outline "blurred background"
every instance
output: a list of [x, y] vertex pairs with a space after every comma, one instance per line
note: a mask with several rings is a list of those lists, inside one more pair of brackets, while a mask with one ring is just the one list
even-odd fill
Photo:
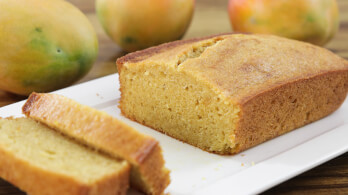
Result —
[[[228, 0], [196, 0], [194, 15], [189, 27], [183, 38], [186, 39], [227, 32], [232, 32], [232, 30], [227, 9], [228, 5]], [[99, 40], [99, 54], [97, 60], [89, 74], [78, 82], [83, 82], [95, 78], [110, 74], [112, 72], [116, 72], [115, 62], [117, 58], [126, 54], [122, 49], [117, 46], [105, 33], [101, 26], [95, 13], [95, 5], [93, 0], [68, 0], [73, 4], [80, 8], [87, 16], [90, 21], [91, 21], [97, 32]], [[348, 59], [348, 0], [339, 0], [337, 1], [340, 12], [340, 26], [338, 31], [335, 36], [325, 47], [329, 49], [342, 57]]]

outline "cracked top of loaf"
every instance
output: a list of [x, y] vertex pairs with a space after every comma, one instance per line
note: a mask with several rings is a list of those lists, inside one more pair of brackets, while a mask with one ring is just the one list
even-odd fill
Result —
[[309, 78], [330, 72], [339, 71], [344, 71], [348, 73], [348, 61], [334, 54], [328, 50], [311, 44], [270, 35], [230, 34], [226, 34], [188, 40], [176, 41], [129, 54], [117, 60], [118, 70], [121, 70], [121, 66], [140, 66], [145, 63], [149, 63], [166, 66], [193, 75], [199, 80], [207, 84], [235, 102], [243, 103], [258, 94], [283, 84]]

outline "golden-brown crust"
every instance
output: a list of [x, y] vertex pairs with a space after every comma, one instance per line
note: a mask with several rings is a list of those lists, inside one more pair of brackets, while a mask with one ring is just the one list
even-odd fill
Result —
[[[151, 137], [143, 135], [132, 128], [107, 114], [82, 105], [74, 101], [62, 96], [53, 94], [44, 94], [32, 93], [23, 107], [23, 113], [29, 117], [45, 124], [89, 146], [97, 149], [109, 154], [114, 157], [125, 159], [132, 164], [132, 171], [137, 173], [132, 175], [140, 174], [146, 182], [140, 186], [134, 186], [146, 193], [161, 194], [169, 182], [169, 172], [165, 169], [162, 155], [162, 151], [157, 141]], [[132, 177], [131, 182], [133, 185], [137, 182], [132, 182]]]
[[237, 153], [259, 144], [263, 142], [278, 136], [322, 118], [337, 110], [344, 101], [346, 97], [348, 89], [348, 71], [341, 70], [328, 72], [313, 76], [309, 78], [301, 79], [271, 88], [263, 92], [252, 97], [248, 97], [241, 105], [240, 121], [237, 125], [236, 131], [236, 140], [238, 147], [232, 150], [231, 153]]
[[158, 144], [158, 142], [154, 141], [151, 139], [149, 139], [139, 148], [138, 149], [135, 153], [130, 154], [132, 159], [135, 159], [136, 162], [140, 164], [142, 164], [144, 162], [157, 146]]
[[121, 71], [122, 67], [123, 64], [127, 62], [134, 63], [144, 60], [148, 56], [154, 55], [161, 52], [166, 50], [170, 50], [172, 48], [177, 47], [181, 45], [192, 43], [212, 38], [225, 35], [234, 34], [238, 34], [236, 33], [220, 33], [222, 34], [215, 35], [205, 36], [207, 37], [196, 38], [185, 40], [179, 40], [162, 44], [155, 46], [142, 50], [130, 53], [122, 57], [117, 59], [116, 63], [117, 65], [118, 71]]
[[203, 82], [207, 82], [213, 87], [235, 102], [241, 103], [254, 96], [268, 90], [273, 87], [282, 85], [285, 83], [300, 79], [307, 78], [327, 72], [338, 70], [348, 70], [348, 62], [340, 57], [325, 49], [310, 44], [269, 35], [231, 35], [226, 37], [216, 47], [208, 49], [200, 56], [181, 65], [182, 71], [188, 72], [193, 76]]
[[37, 167], [7, 151], [0, 147], [0, 176], [6, 180], [29, 194], [36, 195], [46, 194], [47, 195], [62, 195], [60, 194], [69, 195], [102, 195], [126, 194], [128, 188], [129, 166], [125, 163], [125, 168], [116, 174], [110, 175], [92, 184], [87, 184], [65, 175], [56, 173], [55, 170], [45, 170]]
[[22, 108], [23, 112], [28, 113], [30, 112], [30, 109], [32, 105], [35, 101], [39, 101], [37, 100], [41, 97], [39, 96], [34, 92], [33, 91], [32, 95], [26, 102]]

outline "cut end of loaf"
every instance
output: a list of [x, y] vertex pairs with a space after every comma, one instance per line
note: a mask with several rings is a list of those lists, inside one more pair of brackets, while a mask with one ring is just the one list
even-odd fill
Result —
[[[142, 61], [135, 61], [136, 63], [126, 63], [122, 59], [117, 62], [120, 69], [121, 97], [120, 107], [123, 114], [129, 118], [175, 138], [210, 152], [225, 154], [232, 154], [238, 147], [238, 143], [236, 143], [235, 134], [236, 123], [239, 119], [239, 107], [219, 93], [212, 87], [182, 70], [185, 63], [193, 59], [198, 58], [207, 50], [212, 48], [224, 40], [223, 36], [207, 39], [197, 39], [202, 41], [190, 47], [186, 48], [170, 61], [165, 64]], [[187, 44], [196, 41], [183, 42], [173, 45]], [[167, 45], [163, 45], [159, 47], [164, 47]]]
[[[204, 150], [211, 152], [223, 154], [233, 153], [236, 147], [234, 129], [235, 131], [235, 123], [238, 119], [239, 108], [231, 102], [227, 100], [221, 95], [217, 94], [213, 89], [206, 85], [200, 83], [194, 78], [187, 74], [176, 70], [177, 67], [171, 68], [149, 63], [145, 63], [140, 65], [130, 67], [124, 66], [120, 80], [122, 88], [121, 109], [123, 114], [132, 119], [182, 141], [187, 142]], [[180, 62], [188, 60], [195, 57], [198, 52], [191, 55], [184, 55], [188, 58], [179, 58]], [[198, 49], [194, 51], [202, 51]]]

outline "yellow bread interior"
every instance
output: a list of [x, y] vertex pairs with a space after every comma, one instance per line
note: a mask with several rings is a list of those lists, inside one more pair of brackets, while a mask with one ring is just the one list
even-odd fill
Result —
[[185, 44], [172, 49], [165, 57], [151, 56], [155, 59], [141, 61], [134, 64], [125, 64], [120, 71], [120, 79], [122, 96], [120, 106], [123, 114], [132, 119], [182, 141], [186, 142], [208, 151], [214, 151], [220, 153], [231, 153], [235, 147], [235, 127], [236, 123], [239, 119], [239, 106], [230, 101], [222, 94], [218, 94], [215, 88], [195, 77], [183, 69], [183, 64], [189, 63], [193, 59], [198, 58], [205, 50], [213, 48], [220, 43], [223, 39], [219, 37], [202, 41], [189, 47]]
[[199, 83], [189, 75], [171, 68], [167, 68], [153, 64], [144, 64], [129, 69], [123, 69], [122, 74], [127, 75], [120, 80], [125, 87], [122, 91], [123, 96], [128, 97], [123, 99], [121, 104], [123, 113], [132, 119], [166, 133], [166, 134], [192, 144], [209, 151], [230, 151], [234, 146], [234, 136], [235, 122], [238, 118], [239, 108], [228, 101], [224, 100], [222, 96], [217, 96], [215, 92], [207, 86]]
[[20, 118], [16, 119], [0, 119], [0, 149], [12, 154], [17, 158], [28, 163], [32, 166], [47, 172], [52, 172], [56, 174], [66, 176], [87, 185], [92, 184], [104, 178], [115, 174], [128, 168], [128, 164], [124, 161], [118, 161], [105, 156], [78, 144], [68, 139], [62, 135], [47, 127], [27, 118]]

